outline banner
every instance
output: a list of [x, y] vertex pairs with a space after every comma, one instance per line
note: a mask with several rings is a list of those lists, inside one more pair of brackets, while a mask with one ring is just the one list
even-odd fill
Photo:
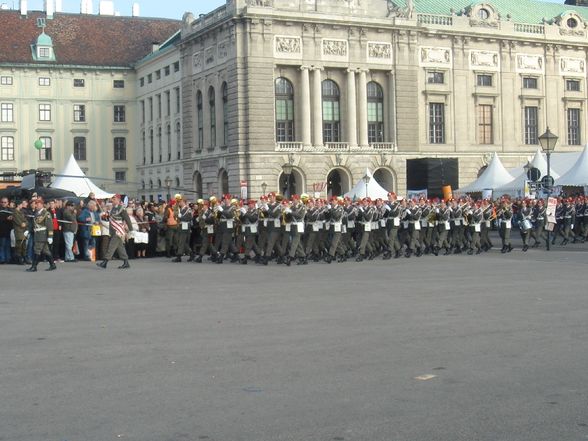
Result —
[[428, 199], [428, 192], [427, 188], [422, 190], [407, 190], [407, 199], [410, 200], [415, 199], [419, 200], [421, 198]]

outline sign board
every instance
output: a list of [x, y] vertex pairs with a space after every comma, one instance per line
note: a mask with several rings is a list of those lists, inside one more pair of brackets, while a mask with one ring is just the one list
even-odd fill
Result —
[[542, 185], [546, 188], [550, 188], [553, 187], [554, 183], [554, 180], [552, 176], [548, 175], [545, 175], [541, 180]]
[[529, 180], [533, 182], [537, 182], [541, 177], [541, 173], [539, 169], [534, 167], [532, 168], [530, 168], [527, 172], [527, 176]]
[[556, 219], [555, 215], [557, 203], [557, 199], [552, 197], [550, 197], [549, 199], [548, 197], [548, 202], [546, 210], [547, 222], [550, 223], [556, 223]]

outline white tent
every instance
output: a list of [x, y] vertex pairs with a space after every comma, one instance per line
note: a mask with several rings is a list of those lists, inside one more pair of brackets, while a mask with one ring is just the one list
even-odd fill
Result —
[[[500, 187], [494, 192], [494, 196], [500, 196], [506, 194], [513, 196], [521, 197], [525, 195], [525, 189], [528, 179], [524, 168], [519, 168], [515, 179], [505, 185]], [[542, 177], [547, 175], [547, 162], [541, 150], [538, 149], [534, 157], [529, 163], [533, 168], [539, 169]], [[559, 178], [559, 174], [551, 167], [550, 172], [551, 176], [555, 179]]]
[[52, 188], [57, 188], [72, 191], [79, 197], [87, 197], [91, 193], [95, 194], [96, 199], [104, 199], [112, 197], [113, 193], [108, 193], [97, 186], [89, 179], [85, 175], [72, 154], [63, 170], [51, 185]]
[[478, 179], [465, 187], [463, 187], [456, 191], [458, 193], [467, 193], [482, 192], [486, 190], [493, 190], [513, 180], [513, 176], [506, 170], [496, 153], [495, 152], [490, 163]]
[[370, 178], [367, 184], [361, 179], [350, 192], [349, 192], [344, 195], [354, 199], [360, 199], [365, 197], [369, 197], [372, 199], [382, 198], [383, 199], [387, 199], [388, 191], [381, 187], [375, 179], [369, 169], [366, 169], [366, 175]]
[[583, 151], [574, 165], [570, 169], [570, 170], [558, 179], [557, 178], [555, 184], [559, 186], [588, 186], [588, 145], [586, 145]]

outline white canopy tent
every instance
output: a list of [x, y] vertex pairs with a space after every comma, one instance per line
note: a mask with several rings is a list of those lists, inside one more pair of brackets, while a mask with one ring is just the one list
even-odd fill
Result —
[[375, 199], [379, 198], [383, 199], [387, 199], [388, 191], [381, 187], [378, 183], [373, 177], [373, 175], [369, 169], [366, 169], [366, 174], [364, 174], [370, 178], [367, 184], [361, 179], [354, 187], [351, 191], [344, 195], [353, 199], [360, 199], [366, 197], [370, 197], [371, 199]]
[[484, 172], [480, 175], [478, 179], [465, 187], [460, 188], [456, 193], [468, 193], [481, 192], [489, 190], [494, 190], [499, 187], [504, 185], [513, 180], [514, 177], [506, 170], [496, 153], [494, 153], [492, 160]]
[[[519, 168], [515, 179], [505, 185], [500, 187], [494, 192], [494, 196], [499, 196], [507, 194], [513, 196], [521, 197], [525, 195], [525, 189], [528, 179], [524, 168]], [[539, 169], [542, 177], [547, 175], [547, 162], [540, 148], [538, 149], [534, 157], [529, 163], [531, 167]], [[551, 176], [555, 179], [559, 178], [559, 174], [551, 167], [550, 172]]]
[[556, 186], [588, 186], [588, 145], [586, 145], [576, 162], [565, 174], [555, 181]]
[[63, 170], [51, 185], [52, 188], [57, 188], [72, 191], [79, 197], [87, 197], [90, 193], [94, 193], [96, 199], [104, 199], [112, 197], [114, 195], [103, 190], [97, 186], [89, 179], [85, 175], [72, 154]]

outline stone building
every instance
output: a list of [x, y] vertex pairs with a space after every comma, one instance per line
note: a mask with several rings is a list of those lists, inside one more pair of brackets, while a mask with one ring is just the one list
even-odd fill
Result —
[[360, 180], [368, 167], [385, 188], [403, 193], [410, 187], [430, 185], [416, 167], [409, 167], [413, 159], [439, 161], [459, 171], [443, 180], [456, 188], [473, 180], [495, 150], [508, 167], [521, 165], [538, 149], [538, 138], [548, 126], [560, 137], [558, 151], [578, 151], [586, 140], [586, 63], [588, 10], [581, 6], [539, 2], [531, 0], [474, 2], [462, 0], [227, 0], [226, 5], [198, 18], [184, 14], [181, 36], [184, 160], [184, 184], [199, 194], [238, 193], [244, 186], [252, 196], [275, 190], [291, 193], [323, 191], [322, 195], [344, 193]]
[[[135, 195], [137, 191], [136, 169], [139, 162], [138, 147], [137, 78], [134, 64], [152, 51], [152, 42], [164, 42], [180, 29], [180, 22], [175, 20], [115, 16], [114, 11], [107, 8], [113, 2], [100, 2], [100, 15], [62, 13], [51, 0], [45, 2], [47, 9], [43, 11], [27, 11], [27, 1], [20, 0], [21, 10], [0, 10], [0, 172], [16, 172], [33, 169], [59, 173], [72, 153], [88, 176], [102, 178], [95, 182], [110, 191]], [[41, 141], [41, 150], [35, 150], [35, 141]], [[86, 13], [91, 2], [85, 1]]]

